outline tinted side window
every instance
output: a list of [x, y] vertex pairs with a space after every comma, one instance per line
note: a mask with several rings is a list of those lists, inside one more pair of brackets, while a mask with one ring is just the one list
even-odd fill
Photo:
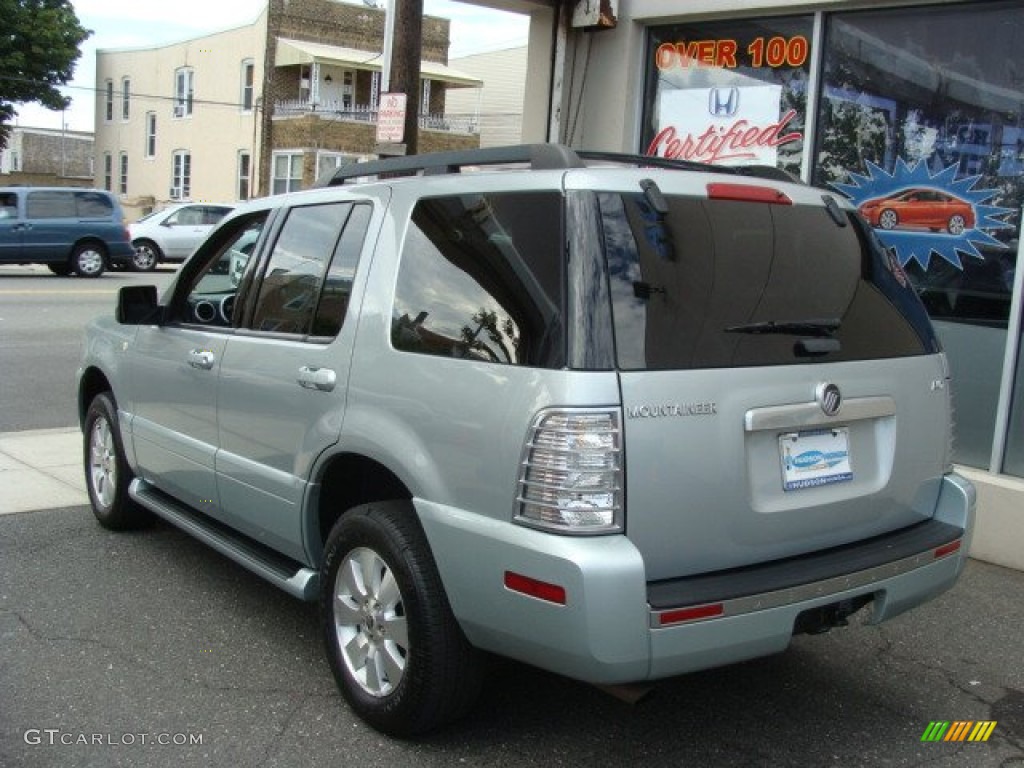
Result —
[[95, 192], [75, 192], [75, 198], [77, 209], [77, 216], [84, 218], [110, 218], [113, 212], [113, 203], [111, 199], [105, 195]]
[[18, 214], [17, 207], [17, 195], [13, 193], [0, 192], [0, 218], [16, 218]]
[[253, 329], [281, 333], [306, 335], [312, 333], [323, 281], [332, 257], [341, 239], [342, 231], [353, 207], [351, 203], [332, 203], [294, 208], [290, 211], [274, 246], [259, 290], [252, 322]]
[[33, 219], [66, 218], [77, 218], [77, 212], [74, 193], [70, 191], [48, 190], [29, 192], [27, 199], [27, 217]]
[[403, 247], [392, 317], [392, 342], [395, 349], [434, 355], [473, 359], [497, 363], [561, 368], [565, 357], [563, 314], [562, 198], [557, 192], [471, 195], [423, 200], [416, 205]]
[[205, 225], [215, 225], [232, 209], [218, 206], [207, 206], [203, 208], [203, 216], [202, 223]]
[[235, 319], [235, 301], [238, 288], [251, 254], [269, 215], [266, 211], [259, 211], [234, 221], [229, 228], [202, 245], [196, 255], [197, 263], [203, 262], [201, 269], [193, 275], [188, 283], [179, 288], [179, 297], [174, 306], [174, 318], [184, 323], [226, 327], [232, 325]]
[[338, 242], [325, 278], [315, 316], [311, 333], [315, 336], [333, 337], [340, 331], [346, 315], [356, 270], [372, 212], [371, 205], [358, 204], [352, 207], [341, 237]]
[[[630, 369], [678, 369], [792, 364], [898, 357], [930, 352], [938, 347], [921, 306], [901, 270], [852, 218], [846, 227], [838, 227], [823, 208], [670, 197], [668, 216], [657, 215], [640, 195], [603, 194], [599, 196], [610, 279], [619, 367]], [[781, 333], [767, 325], [806, 324]]]

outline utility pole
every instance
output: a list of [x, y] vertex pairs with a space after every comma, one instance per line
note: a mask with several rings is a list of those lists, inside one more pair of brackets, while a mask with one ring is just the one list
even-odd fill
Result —
[[389, 91], [393, 93], [403, 93], [407, 94], [404, 137], [407, 155], [414, 155], [418, 153], [419, 106], [420, 96], [420, 64], [422, 56], [422, 28], [423, 0], [392, 0], [390, 11], [395, 12], [394, 38], [390, 71]]

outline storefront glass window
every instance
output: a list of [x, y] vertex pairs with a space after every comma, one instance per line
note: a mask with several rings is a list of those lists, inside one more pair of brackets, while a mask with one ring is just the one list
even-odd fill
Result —
[[980, 467], [989, 466], [1019, 232], [1019, 214], [1024, 197], [1024, 84], [1020, 72], [1020, 30], [1024, 28], [1024, 10], [1019, 2], [978, 3], [826, 15], [824, 66], [813, 183], [835, 188], [851, 199], [897, 256], [929, 309], [949, 357], [953, 375], [957, 426], [956, 461]]
[[1024, 343], [1022, 343], [1019, 352], [1009, 425], [1008, 438], [1003, 470], [1007, 474], [1024, 477]]
[[775, 166], [799, 175], [803, 150], [813, 23], [812, 16], [674, 25], [650, 29], [647, 51], [647, 80], [644, 107], [642, 149], [648, 154], [683, 160], [730, 165], [755, 163]]

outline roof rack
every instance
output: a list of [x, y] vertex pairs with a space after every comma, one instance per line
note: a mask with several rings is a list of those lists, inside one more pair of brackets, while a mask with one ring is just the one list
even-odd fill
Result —
[[369, 177], [385, 178], [418, 175], [434, 175], [459, 173], [463, 167], [493, 166], [515, 164], [529, 164], [530, 170], [548, 170], [586, 167], [585, 161], [605, 161], [641, 167], [721, 173], [800, 183], [798, 179], [788, 172], [771, 166], [759, 165], [737, 166], [717, 166], [696, 162], [635, 154], [574, 150], [564, 145], [551, 143], [540, 143], [469, 150], [451, 151], [390, 158], [375, 161], [350, 163], [316, 181], [315, 187], [338, 186], [350, 181], [365, 179]]
[[340, 167], [332, 174], [317, 181], [316, 186], [338, 186], [349, 180], [375, 176], [384, 177], [423, 174], [427, 175], [457, 173], [461, 168], [469, 166], [487, 166], [529, 163], [531, 170], [545, 170], [583, 167], [583, 163], [573, 150], [561, 144], [529, 144], [523, 145], [423, 154], [350, 164]]

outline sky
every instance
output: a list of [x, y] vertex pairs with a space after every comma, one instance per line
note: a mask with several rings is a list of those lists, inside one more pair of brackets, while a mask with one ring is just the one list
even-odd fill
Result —
[[[64, 113], [51, 111], [34, 104], [19, 106], [15, 125], [60, 129], [63, 120], [69, 130], [94, 131], [95, 54], [97, 49], [140, 47], [162, 45], [254, 22], [267, 0], [111, 0], [71, 0], [82, 26], [93, 31], [93, 35], [82, 45], [82, 55], [76, 65], [73, 79], [64, 91], [74, 102]], [[450, 59], [491, 50], [498, 50], [526, 43], [529, 25], [527, 17], [447, 0], [424, 0], [425, 14], [451, 19], [451, 38]]]

